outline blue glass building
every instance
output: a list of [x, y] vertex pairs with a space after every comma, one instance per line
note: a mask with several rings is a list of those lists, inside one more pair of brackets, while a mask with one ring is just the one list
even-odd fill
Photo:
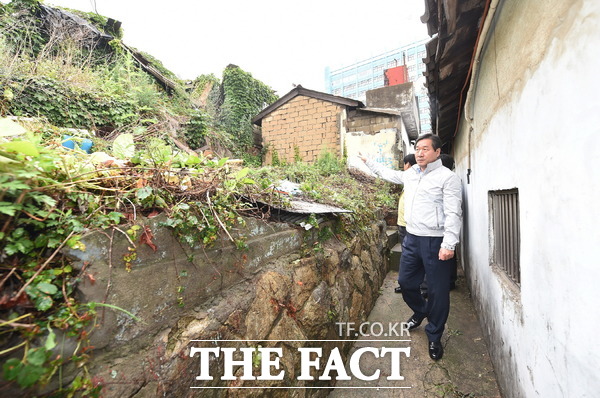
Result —
[[404, 65], [408, 73], [408, 80], [414, 83], [418, 102], [421, 133], [427, 133], [431, 132], [430, 104], [423, 74], [425, 67], [423, 60], [426, 56], [425, 44], [431, 39], [427, 38], [344, 67], [335, 70], [325, 69], [325, 84], [327, 93], [348, 98], [359, 100], [364, 102], [366, 98], [366, 91], [385, 86], [384, 71], [391, 68]]

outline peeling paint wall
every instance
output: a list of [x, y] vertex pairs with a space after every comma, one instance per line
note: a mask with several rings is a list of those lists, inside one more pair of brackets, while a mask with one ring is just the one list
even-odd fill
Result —
[[401, 147], [399, 148], [397, 137], [398, 136], [397, 129], [392, 128], [381, 130], [381, 131], [375, 134], [368, 134], [362, 131], [346, 133], [344, 138], [349, 157], [353, 157], [357, 156], [359, 152], [363, 155], [379, 162], [388, 167], [397, 168], [401, 152]]
[[347, 123], [347, 127], [346, 131], [342, 132], [346, 153], [350, 163], [360, 153], [375, 160], [389, 167], [397, 168], [400, 160], [403, 155], [403, 150], [402, 141], [403, 121], [400, 115], [389, 115], [373, 112], [357, 111], [349, 112]]
[[[502, 2], [486, 40], [472, 97], [467, 100], [467, 112], [474, 117], [470, 125], [463, 116], [455, 145], [456, 171], [463, 181], [465, 216], [461, 257], [488, 342], [503, 395], [509, 397], [572, 397], [597, 396], [600, 387], [598, 343], [594, 332], [600, 329], [600, 320], [595, 309], [600, 293], [596, 283], [600, 278], [600, 262], [594, 249], [600, 240], [599, 213], [595, 203], [600, 194], [598, 165], [600, 128], [600, 85], [597, 75], [600, 68], [600, 3], [594, 0], [558, 1], [533, 1], [507, 0]], [[488, 191], [518, 188], [520, 207], [520, 245], [521, 287], [517, 287], [490, 263], [490, 226]], [[468, 185], [467, 169], [472, 169]]]

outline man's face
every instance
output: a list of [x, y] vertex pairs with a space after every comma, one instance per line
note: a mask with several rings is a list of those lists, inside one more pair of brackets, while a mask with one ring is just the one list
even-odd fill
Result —
[[419, 166], [423, 168], [428, 164], [433, 162], [438, 159], [441, 149], [434, 150], [433, 148], [432, 139], [424, 139], [419, 141], [416, 145], [415, 150], [416, 161]]

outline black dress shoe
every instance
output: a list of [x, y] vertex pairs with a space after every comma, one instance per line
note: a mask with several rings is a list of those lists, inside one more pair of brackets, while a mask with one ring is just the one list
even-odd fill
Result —
[[402, 293], [402, 291], [401, 286], [397, 286], [396, 288], [395, 286], [394, 292], [397, 293]]
[[415, 314], [412, 315], [407, 321], [406, 323], [408, 327], [408, 330], [412, 330], [418, 327], [422, 322], [424, 318], [419, 317]]
[[437, 361], [438, 360], [442, 358], [444, 351], [442, 344], [440, 342], [436, 342], [430, 341], [429, 344], [429, 354], [430, 358]]

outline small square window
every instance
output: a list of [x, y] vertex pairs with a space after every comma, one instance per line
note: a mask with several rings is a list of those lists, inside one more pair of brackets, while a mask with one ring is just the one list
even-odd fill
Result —
[[489, 202], [492, 231], [491, 238], [491, 263], [497, 266], [514, 282], [519, 286], [521, 282], [520, 275], [520, 232], [519, 209], [519, 201], [518, 189], [489, 191]]

